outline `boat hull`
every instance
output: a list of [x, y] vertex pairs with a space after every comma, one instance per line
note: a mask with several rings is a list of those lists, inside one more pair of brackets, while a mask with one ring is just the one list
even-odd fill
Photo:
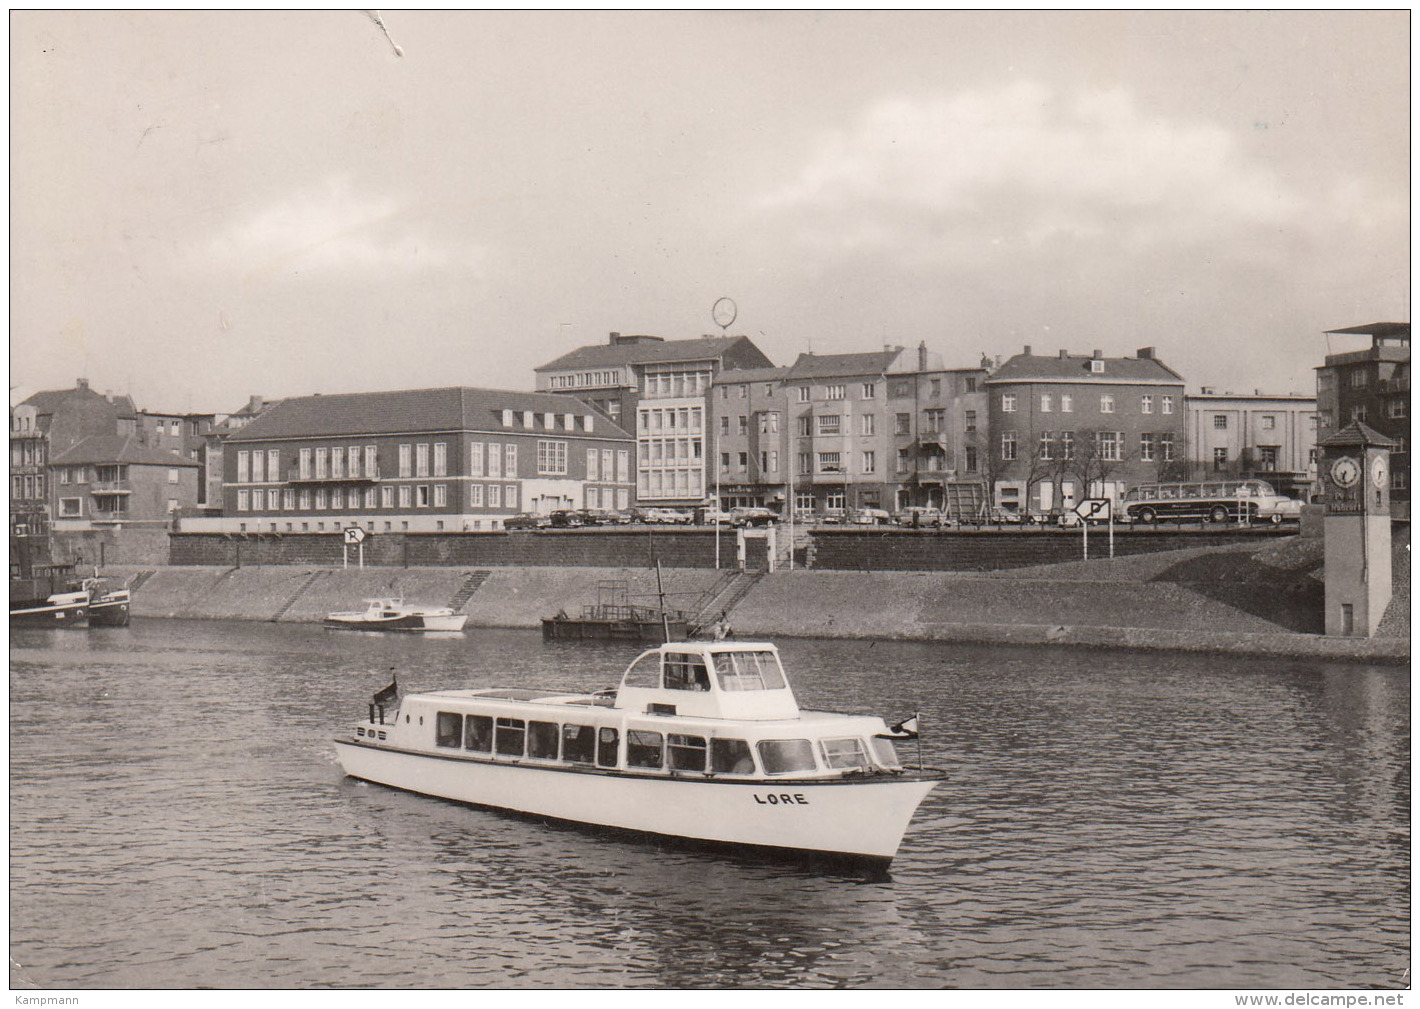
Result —
[[363, 613], [350, 616], [339, 614], [330, 614], [323, 624], [329, 629], [339, 629], [369, 631], [426, 632], [462, 631], [467, 619], [467, 614], [436, 615], [432, 614], [405, 614], [385, 619], [370, 619]]
[[10, 626], [15, 627], [86, 628], [89, 620], [89, 609], [87, 601], [72, 600], [55, 602], [47, 601], [12, 606], [10, 613]]
[[130, 617], [130, 593], [126, 590], [118, 590], [102, 594], [91, 598], [88, 615], [88, 623], [90, 627], [125, 627], [129, 625]]
[[933, 774], [882, 775], [836, 779], [758, 780], [640, 775], [398, 750], [346, 738], [334, 740], [343, 769], [351, 777], [420, 794], [547, 819], [719, 847], [745, 848], [789, 858], [886, 868], [892, 860], [916, 808], [941, 777]]
[[669, 619], [669, 637], [665, 627], [659, 618], [652, 620], [619, 620], [570, 617], [566, 618], [554, 617], [542, 620], [543, 636], [545, 640], [624, 640], [663, 643], [684, 640], [690, 636], [687, 622], [682, 619]]

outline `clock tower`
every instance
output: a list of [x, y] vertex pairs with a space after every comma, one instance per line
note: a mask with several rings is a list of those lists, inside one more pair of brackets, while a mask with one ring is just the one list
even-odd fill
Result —
[[1392, 596], [1390, 489], [1389, 454], [1394, 442], [1357, 420], [1320, 443], [1323, 454], [1320, 466], [1325, 492], [1324, 540], [1325, 560], [1325, 631], [1326, 635], [1368, 637], [1375, 631]]

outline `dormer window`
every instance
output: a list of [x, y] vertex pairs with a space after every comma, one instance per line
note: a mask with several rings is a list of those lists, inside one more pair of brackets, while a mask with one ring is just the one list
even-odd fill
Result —
[[522, 412], [522, 422], [524, 427], [531, 430], [534, 426], [534, 412], [526, 410]]
[[1106, 363], [1101, 359], [1092, 359], [1090, 362], [1092, 373], [1099, 374], [1103, 373], [1105, 369], [1104, 364]]
[[563, 429], [570, 432], [570, 431], [574, 430], [574, 415], [568, 414], [563, 415]]
[[514, 412], [510, 409], [504, 409], [502, 412], [502, 425], [506, 428], [511, 428], [513, 425], [513, 418]]
[[548, 412], [543, 414], [543, 425], [546, 430], [553, 430], [555, 427], [555, 414]]

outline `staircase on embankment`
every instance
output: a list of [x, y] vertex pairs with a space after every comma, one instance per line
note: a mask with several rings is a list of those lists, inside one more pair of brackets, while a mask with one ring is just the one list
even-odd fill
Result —
[[448, 604], [448, 607], [459, 613], [472, 597], [487, 580], [492, 572], [488, 570], [476, 570], [468, 575]]

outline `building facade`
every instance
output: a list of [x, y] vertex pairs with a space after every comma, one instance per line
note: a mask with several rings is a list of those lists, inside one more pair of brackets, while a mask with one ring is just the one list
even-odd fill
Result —
[[784, 385], [791, 369], [785, 368], [738, 369], [721, 373], [708, 398], [709, 446], [711, 464], [710, 495], [724, 509], [740, 506], [763, 506], [784, 514], [790, 494], [788, 399]]
[[561, 508], [627, 508], [634, 499], [633, 441], [630, 435], [580, 402], [563, 396], [461, 388], [287, 398], [224, 440], [223, 517], [187, 527], [239, 532], [322, 533], [358, 526], [373, 532], [487, 531], [501, 529], [503, 519], [520, 512], [546, 513]]
[[538, 391], [574, 397], [593, 406], [603, 417], [630, 430], [635, 436], [635, 495], [642, 505], [688, 506], [703, 503], [711, 491], [713, 468], [708, 444], [708, 397], [721, 372], [772, 367], [772, 362], [745, 336], [728, 336], [669, 341], [656, 336], [611, 334], [607, 344], [582, 347], [534, 370]]
[[1048, 513], [1057, 508], [1069, 509], [1088, 497], [1106, 497], [1117, 501], [1130, 486], [1172, 478], [1187, 461], [1184, 380], [1155, 356], [1153, 347], [1141, 348], [1134, 357], [1106, 358], [1098, 349], [1090, 356], [1073, 355], [1062, 349], [1057, 356], [1034, 356], [1029, 346], [1000, 366], [984, 383], [989, 393], [989, 436], [979, 461], [997, 507], [1016, 512]]
[[1324, 364], [1317, 368], [1317, 391], [1318, 439], [1324, 440], [1356, 420], [1396, 442], [1390, 461], [1390, 499], [1393, 511], [1409, 514], [1409, 457], [1410, 323], [1383, 322], [1328, 331], [1328, 335], [1344, 338], [1369, 337], [1370, 347], [1327, 355]]
[[1206, 387], [1199, 394], [1186, 396], [1189, 454], [1193, 477], [1206, 478], [1210, 473], [1267, 480], [1281, 494], [1309, 501], [1317, 475], [1317, 403], [1315, 397], [1294, 394], [1280, 395], [1218, 393]]

